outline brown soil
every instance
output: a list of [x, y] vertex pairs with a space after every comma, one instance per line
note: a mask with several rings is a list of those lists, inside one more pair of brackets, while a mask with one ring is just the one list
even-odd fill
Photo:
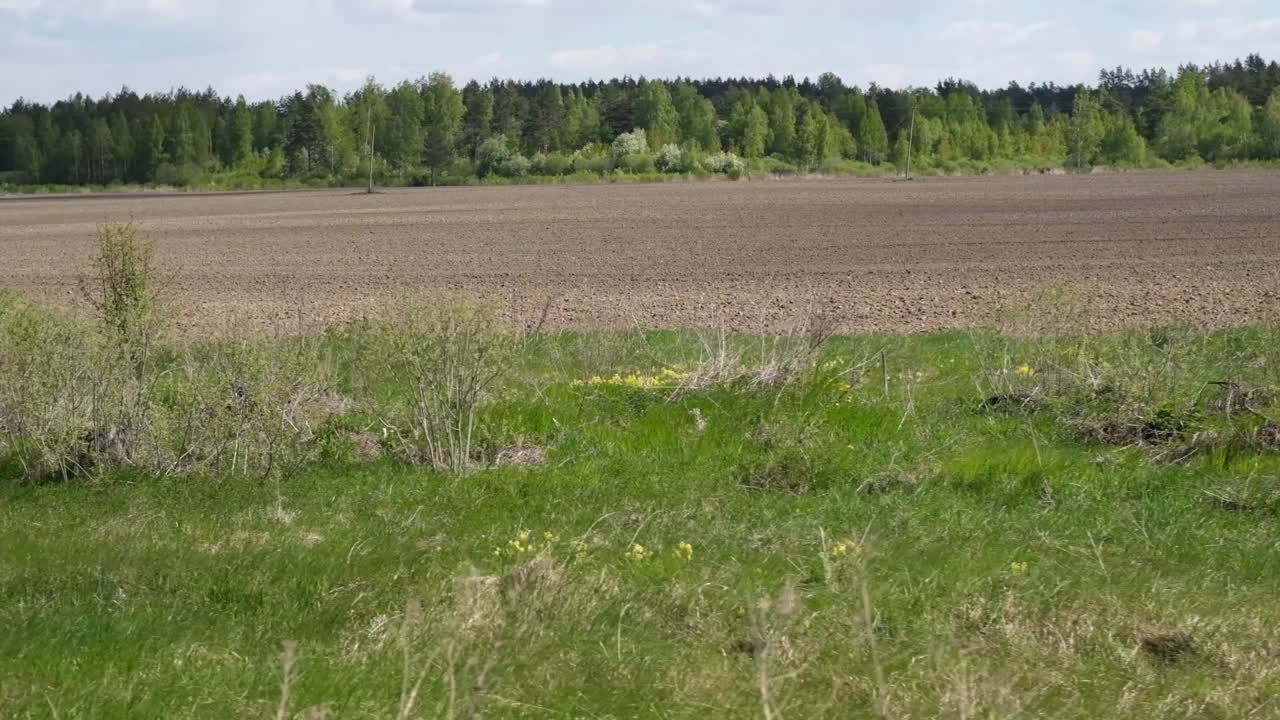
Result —
[[1176, 322], [1218, 327], [1267, 320], [1280, 305], [1280, 172], [1201, 172], [915, 180], [815, 180], [396, 190], [371, 196], [341, 190], [274, 194], [0, 200], [0, 285], [61, 303], [75, 303], [77, 274], [86, 266], [96, 223], [135, 220], [158, 243], [161, 261], [176, 274], [172, 291], [186, 328], [202, 330], [235, 322], [278, 332], [368, 314], [405, 293], [426, 291], [477, 297], [528, 323], [536, 323], [547, 303], [550, 328], [723, 327], [745, 330], [777, 329], [815, 311], [830, 315], [844, 331], [918, 331], [969, 326], [1024, 309], [1043, 287], [1068, 287], [1085, 321], [1095, 329]]

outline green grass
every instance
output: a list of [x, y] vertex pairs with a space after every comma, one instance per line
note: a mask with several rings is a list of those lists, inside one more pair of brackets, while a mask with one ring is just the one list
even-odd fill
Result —
[[[706, 338], [680, 333], [558, 335], [526, 343], [482, 416], [485, 444], [545, 448], [546, 464], [485, 468], [457, 478], [385, 459], [357, 463], [336, 439], [317, 462], [279, 481], [119, 471], [64, 483], [0, 482], [0, 718], [377, 717], [464, 717], [1223, 718], [1280, 715], [1280, 501], [1280, 451], [1246, 442], [1277, 410], [1270, 404], [1230, 417], [1215, 411], [1219, 380], [1275, 389], [1279, 333], [1268, 328], [1209, 333], [1173, 329], [1098, 338], [971, 333], [838, 337], [786, 387], [753, 387], [749, 379], [684, 392], [575, 381], [698, 366]], [[374, 428], [409, 388], [351, 334], [302, 341], [335, 370], [339, 390], [357, 401], [342, 428]], [[1175, 440], [1159, 445], [1105, 444], [1081, 431], [1116, 416], [1141, 425], [1172, 415], [1186, 421]], [[731, 337], [749, 369], [768, 359], [771, 340]], [[1032, 403], [983, 408], [994, 397], [1037, 398]]]

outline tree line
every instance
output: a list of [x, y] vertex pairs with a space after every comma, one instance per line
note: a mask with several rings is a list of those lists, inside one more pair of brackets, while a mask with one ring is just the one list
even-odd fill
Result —
[[79, 94], [48, 106], [20, 99], [0, 114], [0, 182], [18, 184], [101, 185], [124, 183], [190, 185], [218, 176], [240, 183], [293, 179], [322, 183], [348, 182], [371, 173], [387, 184], [432, 183], [472, 177], [625, 172], [738, 172], [748, 165], [781, 172], [913, 162], [917, 167], [951, 169], [1003, 162], [1046, 167], [1133, 166], [1174, 163], [1280, 159], [1280, 64], [1252, 54], [1243, 61], [1135, 72], [1124, 68], [1102, 71], [1095, 85], [1016, 84], [990, 91], [953, 78], [929, 88], [850, 87], [831, 72], [814, 79], [648, 80], [636, 77], [565, 85], [547, 80], [471, 82], [460, 88], [442, 72], [387, 88], [372, 79], [344, 97], [318, 84], [274, 101], [258, 102], [187, 90], [141, 95], [128, 89], [96, 99]]

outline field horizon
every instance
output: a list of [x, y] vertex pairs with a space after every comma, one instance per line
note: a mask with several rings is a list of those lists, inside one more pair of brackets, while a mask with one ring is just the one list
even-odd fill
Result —
[[1206, 327], [1269, 322], [1267, 299], [1280, 290], [1280, 257], [1272, 234], [1280, 219], [1270, 199], [1280, 192], [1280, 172], [1216, 171], [1197, 173], [921, 179], [911, 183], [861, 179], [388, 190], [372, 197], [340, 189], [282, 194], [8, 200], [0, 204], [0, 244], [9, 260], [0, 271], [0, 284], [62, 307], [78, 303], [77, 278], [91, 254], [96, 225], [132, 221], [157, 244], [157, 263], [171, 275], [169, 293], [189, 331], [204, 332], [241, 323], [269, 333], [294, 332], [372, 313], [407, 294], [485, 301], [511, 321], [539, 321], [554, 329], [709, 328], [768, 333], [802, 311], [833, 317], [840, 332], [927, 331], [976, 327], [1006, 309], [1028, 304], [1046, 288], [1069, 288], [1085, 299], [1100, 330], [1181, 322]]

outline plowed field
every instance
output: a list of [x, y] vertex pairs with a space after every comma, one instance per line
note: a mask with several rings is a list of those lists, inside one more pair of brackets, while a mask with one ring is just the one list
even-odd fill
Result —
[[919, 331], [967, 326], [1024, 307], [1045, 287], [1065, 287], [1094, 329], [1175, 322], [1222, 327], [1270, 318], [1280, 307], [1280, 172], [1206, 172], [916, 180], [816, 180], [394, 190], [370, 196], [342, 190], [298, 193], [12, 199], [0, 201], [0, 285], [64, 304], [77, 303], [77, 276], [87, 265], [96, 223], [135, 220], [158, 245], [160, 261], [173, 275], [171, 292], [186, 328], [204, 329], [234, 322], [283, 331], [366, 314], [410, 291], [475, 296], [529, 323], [547, 311], [548, 325], [559, 328], [724, 327], [746, 330], [773, 330], [814, 312], [830, 315], [843, 330]]

